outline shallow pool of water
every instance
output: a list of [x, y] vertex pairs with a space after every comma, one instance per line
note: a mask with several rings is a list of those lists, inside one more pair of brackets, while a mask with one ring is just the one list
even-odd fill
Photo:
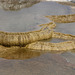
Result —
[[16, 11], [7, 11], [0, 9], [0, 30], [4, 31], [15, 32], [22, 32], [36, 30], [40, 29], [41, 28], [37, 25], [41, 24], [48, 23], [51, 21], [49, 19], [45, 18], [45, 16], [50, 15], [60, 15], [71, 14], [75, 12], [72, 12], [71, 8], [69, 6], [65, 6], [54, 2], [41, 2], [39, 3], [38, 3], [34, 5], [33, 6], [28, 8], [24, 8], [20, 10]]

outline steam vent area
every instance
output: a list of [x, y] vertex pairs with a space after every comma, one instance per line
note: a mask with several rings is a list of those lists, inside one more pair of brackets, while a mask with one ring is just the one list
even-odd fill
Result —
[[75, 1], [71, 0], [0, 0], [0, 75], [74, 75], [75, 73]]

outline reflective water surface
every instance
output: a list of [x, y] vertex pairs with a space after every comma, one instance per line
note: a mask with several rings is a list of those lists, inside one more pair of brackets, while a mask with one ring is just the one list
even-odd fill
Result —
[[[45, 51], [41, 52], [39, 51], [37, 52], [33, 50], [32, 51], [28, 50], [24, 50], [23, 48], [20, 48], [14, 51], [13, 49], [11, 50], [9, 50], [4, 53], [3, 52], [1, 53], [0, 51], [0, 75], [74, 75], [75, 73], [75, 55], [74, 50], [69, 52], [43, 52]], [[45, 18], [45, 16], [50, 15], [62, 15], [71, 14], [75, 14], [75, 9], [70, 6], [62, 5], [55, 2], [42, 2], [38, 3], [28, 8], [24, 8], [20, 10], [16, 11], [6, 11], [2, 9], [0, 9], [0, 31], [17, 32], [23, 32], [36, 30], [40, 29], [39, 24], [49, 23], [50, 21], [49, 19]], [[54, 31], [70, 34], [71, 34], [75, 35], [75, 23], [68, 23], [64, 24], [65, 23], [61, 24], [57, 24], [56, 30], [55, 28]], [[56, 39], [50, 39], [46, 41], [51, 42], [61, 42], [66, 40]]]

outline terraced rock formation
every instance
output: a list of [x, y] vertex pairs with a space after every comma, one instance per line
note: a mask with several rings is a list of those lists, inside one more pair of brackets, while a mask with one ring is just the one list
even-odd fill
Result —
[[[56, 26], [57, 25], [53, 22], [61, 23], [68, 23], [75, 22], [75, 14], [71, 14], [73, 15], [57, 15], [59, 16], [54, 15], [50, 16], [45, 16], [47, 17], [51, 20], [54, 21], [50, 23], [39, 25], [43, 27], [41, 29], [37, 31], [25, 32], [21, 33], [23, 32], [19, 33], [14, 33], [4, 32], [0, 31], [0, 52], [7, 51], [10, 49], [14, 48], [15, 49], [21, 48], [26, 49], [33, 50], [37, 50], [52, 51], [56, 51], [54, 50], [59, 51], [66, 51], [75, 49], [75, 35], [65, 34], [58, 32], [54, 32], [53, 30]], [[49, 39], [51, 38], [56, 38], [70, 40], [70, 41], [63, 42], [57, 43], [42, 42], [40, 42], [40, 40]]]

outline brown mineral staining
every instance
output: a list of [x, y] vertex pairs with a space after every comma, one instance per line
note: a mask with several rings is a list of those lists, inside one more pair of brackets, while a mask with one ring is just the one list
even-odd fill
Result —
[[44, 52], [35, 51], [29, 50], [24, 49], [26, 48], [20, 47], [16, 47], [18, 46], [12, 47], [8, 47], [0, 46], [0, 56], [1, 58], [12, 59], [27, 59], [39, 56], [42, 54], [44, 54]]
[[[46, 16], [49, 18], [53, 21], [55, 21], [50, 23], [40, 25], [38, 26], [43, 26], [40, 30], [36, 31], [27, 32], [17, 33], [0, 32], [0, 52], [2, 52], [2, 53], [6, 51], [6, 52], [10, 50], [16, 51], [14, 50], [18, 49], [18, 51], [20, 47], [24, 49], [24, 50], [28, 49], [30, 50], [34, 50], [38, 51], [36, 50], [40, 51], [38, 50], [43, 51], [66, 51], [75, 49], [75, 35], [65, 34], [58, 32], [54, 32], [53, 30], [56, 26], [57, 25], [53, 22], [62, 23], [66, 23], [75, 22], [75, 14], [71, 14], [73, 15], [64, 15], [54, 16], [56, 15], [52, 16]], [[51, 38], [58, 38], [62, 39], [71, 40], [71, 41], [62, 42], [58, 43], [41, 42], [39, 41], [41, 40], [48, 39]], [[12, 46], [10, 47], [4, 47], [6, 46]]]
[[75, 22], [75, 14], [71, 14], [69, 15], [55, 15], [45, 16], [48, 18], [53, 21], [57, 23], [68, 23]]

